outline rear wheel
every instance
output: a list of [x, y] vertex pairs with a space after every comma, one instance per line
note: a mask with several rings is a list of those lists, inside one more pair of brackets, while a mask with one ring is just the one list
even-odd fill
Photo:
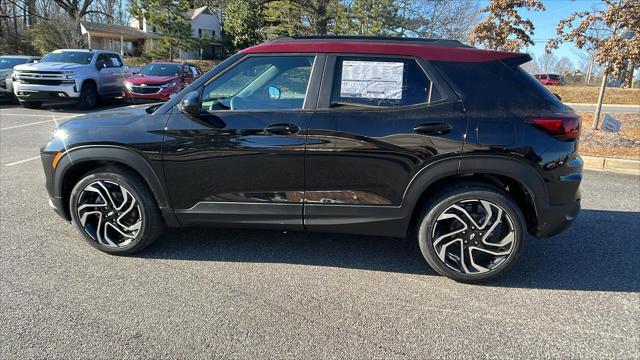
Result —
[[88, 110], [93, 109], [96, 105], [98, 97], [97, 91], [95, 85], [92, 83], [86, 83], [82, 86], [79, 104], [79, 108], [83, 110]]
[[130, 254], [141, 250], [150, 244], [157, 238], [164, 228], [164, 222], [154, 197], [144, 182], [132, 171], [115, 167], [105, 167], [90, 172], [75, 185], [71, 193], [69, 206], [73, 221], [89, 244], [104, 252], [112, 254]]
[[42, 102], [38, 101], [24, 101], [26, 102], [22, 102], [22, 106], [29, 109], [37, 109], [41, 108], [42, 104]]
[[431, 267], [440, 274], [460, 282], [481, 282], [497, 276], [507, 270], [520, 255], [527, 237], [526, 227], [523, 214], [513, 200], [505, 193], [493, 187], [481, 184], [464, 184], [445, 191], [435, 198], [424, 212], [420, 220], [418, 234], [418, 241], [422, 254]]

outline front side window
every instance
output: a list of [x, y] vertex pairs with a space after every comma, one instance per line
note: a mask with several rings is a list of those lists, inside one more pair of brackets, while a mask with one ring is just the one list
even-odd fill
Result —
[[67, 63], [84, 64], [82, 65], [90, 64], [93, 58], [94, 53], [88, 52], [62, 51], [57, 50], [46, 55], [42, 58], [41, 62], [58, 62]]
[[234, 110], [269, 110], [302, 109], [315, 57], [311, 56], [257, 56], [248, 58], [219, 77], [205, 87], [202, 96], [203, 111]]
[[351, 105], [356, 106], [360, 105], [376, 107], [388, 107], [403, 106], [429, 103], [440, 98], [437, 90], [422, 69], [414, 59], [397, 58], [351, 57], [337, 57], [331, 100], [331, 106]]

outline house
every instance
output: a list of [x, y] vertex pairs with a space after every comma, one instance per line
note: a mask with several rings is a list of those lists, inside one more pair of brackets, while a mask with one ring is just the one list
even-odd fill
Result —
[[[160, 38], [155, 28], [150, 25], [146, 19], [134, 19], [129, 26], [112, 24], [107, 24], [84, 21], [81, 22], [81, 33], [87, 37], [88, 48], [117, 51], [122, 55], [137, 56], [153, 48], [154, 42]], [[192, 34], [193, 38], [212, 38], [210, 45], [193, 51], [182, 52], [179, 57], [183, 59], [211, 59], [222, 56], [221, 24], [217, 16], [206, 6], [189, 10], [185, 15], [191, 20]]]

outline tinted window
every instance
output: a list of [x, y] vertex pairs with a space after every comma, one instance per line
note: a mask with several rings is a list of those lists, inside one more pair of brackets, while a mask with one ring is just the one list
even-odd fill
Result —
[[101, 69], [106, 67], [110, 67], [110, 61], [107, 55], [105, 54], [99, 54], [96, 60], [96, 66]]
[[90, 52], [55, 51], [46, 55], [42, 58], [41, 62], [61, 62], [65, 63], [86, 64], [90, 64], [92, 60], [94, 54]]
[[345, 57], [337, 57], [331, 100], [332, 106], [355, 104], [384, 107], [403, 106], [427, 103], [439, 99], [440, 96], [425, 73], [415, 60], [399, 58]]
[[228, 71], [206, 86], [203, 92], [203, 110], [207, 111], [220, 110], [258, 110], [281, 109], [302, 109], [307, 88], [315, 56], [265, 56], [263, 57], [250, 57]]
[[558, 80], [560, 79], [560, 75], [549, 75], [550, 79], [554, 80]]
[[0, 58], [0, 69], [10, 69], [17, 65], [22, 64], [27, 62], [27, 59], [23, 58], [13, 58], [4, 57]]
[[142, 69], [138, 72], [143, 75], [154, 76], [176, 76], [180, 74], [181, 67], [176, 64], [166, 64], [152, 63], [147, 65]]

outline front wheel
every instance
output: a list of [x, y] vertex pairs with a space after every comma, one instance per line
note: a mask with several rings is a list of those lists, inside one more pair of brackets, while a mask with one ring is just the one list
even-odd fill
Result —
[[82, 86], [79, 103], [79, 108], [83, 110], [88, 110], [93, 109], [96, 105], [98, 97], [97, 91], [95, 86], [91, 83], [86, 83]]
[[419, 222], [418, 241], [422, 254], [431, 267], [440, 274], [458, 281], [472, 283], [488, 280], [505, 272], [519, 257], [527, 237], [526, 224], [522, 213], [517, 205], [509, 195], [491, 186], [480, 184], [463, 184], [446, 190], [435, 198], [428, 208], [424, 210]]
[[22, 102], [22, 106], [29, 109], [37, 109], [41, 108], [42, 104], [42, 102], [36, 101], [24, 101], [26, 102]]
[[71, 193], [69, 206], [73, 222], [90, 245], [104, 252], [112, 254], [130, 254], [141, 250], [150, 244], [157, 238], [164, 228], [164, 222], [155, 199], [145, 183], [133, 171], [114, 167], [105, 167], [90, 172], [75, 185]]

